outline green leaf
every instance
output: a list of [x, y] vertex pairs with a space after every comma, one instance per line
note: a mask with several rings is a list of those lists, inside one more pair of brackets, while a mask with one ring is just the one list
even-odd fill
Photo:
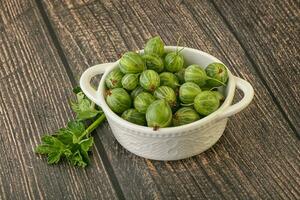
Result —
[[83, 92], [79, 92], [76, 94], [77, 98], [77, 102], [71, 102], [71, 106], [72, 110], [76, 113], [76, 117], [77, 119], [82, 121], [83, 120], [90, 119], [96, 116], [98, 114], [103, 112], [100, 110], [95, 109], [95, 105], [87, 98], [86, 97]]
[[58, 163], [66, 151], [66, 145], [65, 145], [58, 139], [54, 136], [48, 135], [46, 135], [42, 137], [42, 144], [36, 147], [35, 152], [41, 154], [47, 154], [48, 156], [48, 163], [51, 164]]
[[55, 143], [56, 139], [55, 141], [55, 137], [54, 139], [53, 136], [49, 135], [44, 135], [44, 137], [43, 135], [41, 139], [42, 141], [42, 142], [50, 145], [54, 143]]
[[63, 152], [57, 151], [53, 152], [52, 152], [48, 154], [48, 158], [47, 160], [48, 164], [57, 164], [60, 160], [62, 153]]
[[[88, 99], [83, 93], [79, 87], [73, 89], [73, 91], [77, 97], [77, 102], [71, 102], [71, 106], [76, 114], [76, 120], [69, 121], [65, 128], [61, 128], [52, 135], [46, 135], [42, 137], [42, 144], [38, 145], [35, 149], [35, 153], [43, 154], [47, 155], [48, 164], [56, 164], [60, 162], [62, 158], [66, 158], [72, 165], [82, 167], [86, 167], [90, 162], [88, 153], [94, 143], [93, 137], [89, 137], [89, 134], [97, 127], [102, 123], [105, 118], [103, 111]], [[86, 130], [85, 125], [82, 121], [93, 118], [99, 114], [103, 114], [95, 119]]]
[[56, 135], [57, 139], [61, 141], [63, 144], [67, 145], [72, 143], [73, 141], [73, 133], [69, 131], [65, 128], [61, 129], [56, 133]]
[[81, 88], [78, 86], [73, 88], [73, 93], [78, 94], [80, 92], [82, 92]]
[[67, 159], [72, 165], [77, 166], [84, 167], [88, 165], [90, 161], [89, 159], [88, 152], [94, 143], [93, 137], [86, 137], [86, 131], [84, 123], [77, 121], [69, 121], [66, 128], [59, 129], [54, 135], [46, 135], [42, 137], [42, 144], [36, 147], [35, 152], [41, 154], [46, 154], [48, 157], [48, 164], [56, 164], [62, 159], [60, 158], [66, 157]]
[[90, 150], [91, 147], [93, 146], [94, 142], [93, 138], [91, 137], [80, 141], [80, 143], [79, 143], [81, 147], [82, 150], [86, 152]]
[[72, 135], [72, 141], [74, 144], [79, 142], [80, 141], [82, 136], [83, 136], [84, 133], [85, 135], [85, 126], [82, 122], [76, 121], [70, 121], [69, 123], [68, 121], [67, 128], [63, 129], [64, 132], [68, 132], [67, 133]]
[[69, 149], [65, 149], [64, 151], [64, 155], [67, 157], [71, 156], [72, 155], [72, 151]]
[[78, 150], [69, 157], [69, 160], [72, 165], [82, 167], [86, 167], [88, 163], [84, 161], [80, 152], [80, 150]]
[[84, 123], [77, 121], [71, 121], [69, 122], [68, 122], [66, 130], [73, 134], [74, 135], [78, 136], [77, 137], [81, 136], [81, 134], [85, 131], [85, 127]]
[[55, 151], [57, 149], [52, 147], [54, 146], [52, 146], [44, 144], [41, 145], [37, 146], [35, 150], [36, 153], [43, 154], [47, 154]]

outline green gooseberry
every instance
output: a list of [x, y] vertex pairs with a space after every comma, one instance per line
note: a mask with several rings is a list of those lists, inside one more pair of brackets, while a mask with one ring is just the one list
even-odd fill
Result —
[[125, 89], [121, 88], [113, 88], [115, 89], [111, 89], [106, 92], [106, 101], [108, 105], [111, 109], [113, 111], [116, 113], [120, 114], [131, 107], [131, 100], [130, 96]]
[[196, 121], [200, 119], [200, 117], [199, 115], [193, 108], [189, 107], [181, 107], [173, 116], [173, 121], [172, 121], [174, 126], [179, 126], [191, 123]]
[[165, 53], [160, 57], [164, 60], [166, 56], [168, 53], [167, 52], [163, 52]]
[[124, 113], [120, 116], [124, 119], [132, 123], [137, 124], [143, 126], [147, 125], [146, 124], [145, 114], [138, 112], [136, 109], [132, 108], [130, 109], [129, 109], [123, 112]]
[[171, 87], [165, 86], [161, 86], [157, 88], [154, 92], [154, 97], [156, 97], [158, 99], [164, 99], [168, 102], [171, 107], [172, 107], [176, 105], [176, 95], [174, 91]]
[[201, 115], [207, 116], [208, 115], [217, 110], [220, 105], [220, 101], [216, 95], [211, 91], [204, 91], [200, 93], [199, 93], [194, 100], [194, 107], [197, 112]]
[[178, 79], [180, 84], [186, 83], [185, 82], [184, 78], [185, 72], [185, 68], [182, 68], [181, 70], [175, 73], [175, 75]]
[[178, 79], [173, 73], [168, 72], [164, 72], [159, 75], [160, 79], [160, 85], [164, 86], [168, 86], [172, 88], [172, 89], [176, 89], [179, 85], [180, 86]]
[[123, 76], [122, 81], [121, 80], [123, 88], [127, 90], [133, 90], [138, 86], [139, 82], [139, 74], [125, 74], [127, 75]]
[[175, 51], [177, 52], [171, 52], [167, 54], [164, 60], [165, 62], [165, 67], [166, 71], [172, 72], [173, 73], [178, 72], [183, 68], [184, 60], [183, 56], [178, 52], [180, 51]]
[[143, 87], [139, 86], [137, 87], [132, 91], [130, 95], [131, 95], [132, 99], [135, 99], [138, 94], [140, 94], [140, 93], [145, 91]]
[[142, 92], [136, 96], [134, 100], [134, 107], [141, 113], [146, 113], [148, 107], [154, 100], [155, 102], [155, 97], [151, 94], [147, 92]]
[[160, 79], [158, 73], [153, 70], [146, 70], [142, 72], [140, 76], [140, 85], [146, 90], [152, 92], [158, 87], [159, 87], [160, 83]]
[[122, 86], [121, 81], [124, 75], [119, 68], [115, 68], [117, 69], [112, 70], [107, 76], [105, 80], [105, 85], [106, 83], [107, 88], [111, 89], [116, 88], [121, 88]]
[[145, 62], [147, 69], [150, 69], [155, 71], [159, 73], [160, 72], [162, 72], [164, 68], [164, 64], [162, 58], [156, 54], [147, 54], [143, 55], [143, 58]]
[[218, 91], [211, 91], [212, 93], [216, 95], [216, 96], [220, 101], [224, 101], [225, 99], [224, 95]]
[[187, 82], [180, 86], [179, 93], [179, 99], [180, 99], [182, 103], [187, 104], [193, 103], [195, 98], [201, 91], [200, 87], [195, 83], [191, 82]]
[[226, 83], [228, 79], [228, 73], [226, 68], [224, 64], [220, 63], [212, 63], [208, 65], [205, 70], [208, 77], [207, 83], [209, 86], [216, 87], [222, 86], [226, 85]]
[[192, 65], [191, 65], [186, 68], [184, 76], [185, 82], [193, 82], [197, 84], [201, 87], [201, 86], [205, 85], [207, 78], [206, 74], [204, 69], [201, 68], [201, 66], [194, 64]]
[[160, 56], [163, 56], [164, 52], [164, 44], [162, 40], [159, 36], [155, 36], [157, 37], [154, 37], [148, 40], [145, 46], [144, 51], [145, 54], [156, 54]]
[[159, 128], [166, 127], [170, 126], [172, 121], [172, 111], [168, 103], [163, 99], [159, 99], [161, 100], [156, 100], [150, 104], [150, 105], [147, 110], [146, 114], [146, 118], [147, 124], [149, 127], [153, 127], [155, 131], [156, 130]]
[[119, 62], [119, 67], [121, 71], [125, 74], [131, 74], [140, 73], [146, 69], [146, 67], [144, 61], [140, 55], [138, 53], [134, 52], [126, 52], [121, 58]]

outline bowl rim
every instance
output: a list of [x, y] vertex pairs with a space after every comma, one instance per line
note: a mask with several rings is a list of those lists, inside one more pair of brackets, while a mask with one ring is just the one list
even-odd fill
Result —
[[[107, 104], [104, 96], [105, 92], [105, 79], [109, 72], [118, 66], [119, 60], [118, 60], [107, 70], [105, 72], [102, 76], [99, 85], [97, 89], [97, 93], [99, 100], [100, 105], [106, 116], [109, 120], [113, 120], [117, 124], [118, 124], [124, 128], [137, 133], [141, 132], [145, 134], [158, 136], [158, 134], [169, 135], [173, 135], [177, 133], [180, 133], [196, 129], [216, 120], [221, 120], [222, 119], [217, 117], [227, 108], [231, 105], [234, 96], [236, 85], [234, 77], [228, 68], [226, 67], [229, 76], [228, 81], [227, 88], [227, 95], [222, 105], [214, 112], [207, 116], [189, 124], [174, 127], [170, 127], [160, 128], [157, 130], [153, 130], [153, 128], [134, 124], [125, 120], [112, 111]], [[213, 56], [203, 51], [187, 47], [184, 47], [183, 52], [184, 51], [190, 51], [206, 57], [214, 61], [211, 62], [219, 62], [223, 64], [220, 60]], [[165, 51], [173, 51], [177, 48], [183, 48], [179, 46], [165, 46]], [[143, 53], [143, 50], [138, 50], [139, 53]]]

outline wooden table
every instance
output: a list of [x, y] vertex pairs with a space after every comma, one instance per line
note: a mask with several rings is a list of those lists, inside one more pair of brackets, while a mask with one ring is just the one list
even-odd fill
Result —
[[[300, 199], [299, 135], [300, 111], [299, 12], [299, 2], [291, 0], [236, 0], [221, 1], [215, 0], [152, 1], [144, 0], [135, 1], [99, 0], [1, 0], [0, 7], [0, 199], [146, 199]], [[77, 85], [81, 73], [90, 66], [99, 63], [116, 61], [124, 51], [142, 49], [145, 41], [153, 35], [160, 35], [167, 45], [175, 45], [178, 37], [182, 35], [182, 44], [205, 51], [224, 61], [233, 73], [251, 82], [255, 90], [255, 98], [249, 107], [242, 112], [230, 118], [225, 133], [214, 147], [202, 154], [182, 161], [170, 162], [152, 161], [135, 156], [124, 149], [115, 140], [107, 123], [98, 128], [94, 135], [96, 143], [92, 151], [92, 164], [85, 169], [72, 167], [65, 163], [55, 166], [48, 166], [44, 157], [38, 156], [33, 151], [43, 134], [50, 133], [63, 126], [73, 117], [68, 102], [72, 95], [72, 87]], [[242, 98], [239, 92], [235, 100]]]

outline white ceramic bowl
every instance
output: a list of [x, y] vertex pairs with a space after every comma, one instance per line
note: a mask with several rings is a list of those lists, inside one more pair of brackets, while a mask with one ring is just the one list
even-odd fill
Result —
[[[80, 85], [85, 95], [102, 108], [114, 135], [118, 142], [127, 150], [135, 154], [149, 159], [160, 160], [177, 160], [187, 158], [198, 154], [208, 149], [216, 143], [223, 133], [229, 116], [236, 114], [246, 107], [251, 101], [254, 95], [253, 87], [246, 81], [232, 75], [228, 69], [229, 78], [227, 86], [224, 92], [226, 99], [218, 110], [208, 116], [197, 121], [189, 124], [177, 127], [161, 128], [155, 131], [151, 128], [137, 125], [124, 120], [112, 111], [108, 106], [105, 100], [105, 78], [109, 72], [118, 66], [118, 61], [114, 63], [108, 63], [96, 65], [87, 69], [82, 75], [80, 79]], [[181, 53], [184, 57], [187, 64], [198, 64], [204, 67], [213, 62], [221, 62], [220, 60], [202, 51], [185, 47]], [[91, 78], [102, 73], [103, 75], [97, 91], [90, 84]], [[236, 104], [231, 105], [235, 92], [236, 88], [241, 90], [244, 94], [243, 98]], [[175, 51], [177, 47], [171, 46], [166, 46], [164, 51]]]

